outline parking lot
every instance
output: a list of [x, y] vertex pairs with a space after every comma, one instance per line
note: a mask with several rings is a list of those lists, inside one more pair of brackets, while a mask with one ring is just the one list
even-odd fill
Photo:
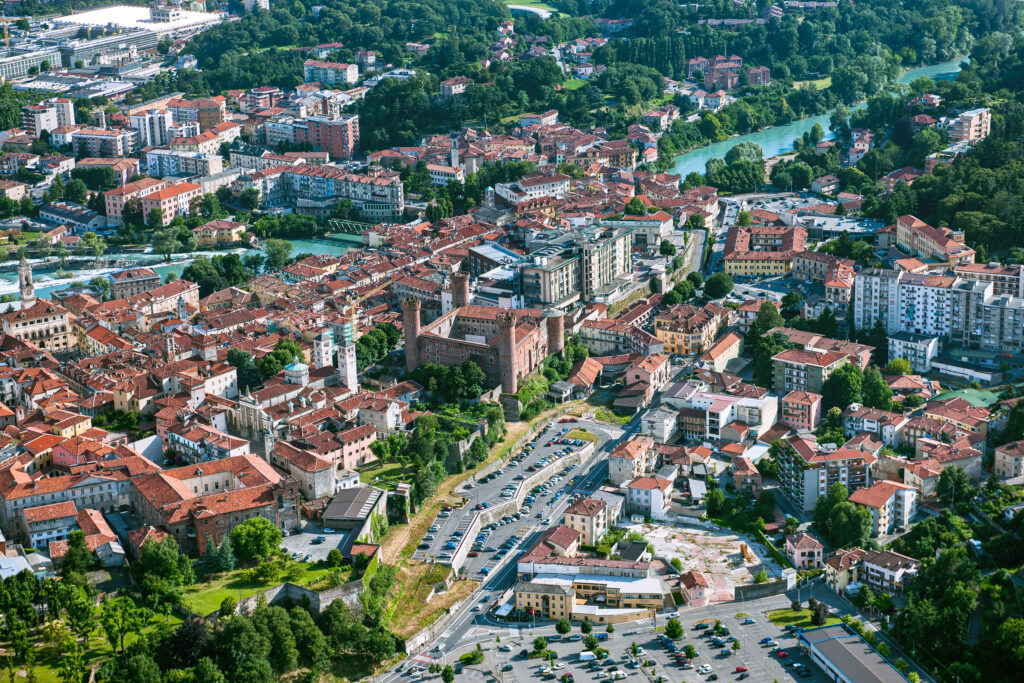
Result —
[[[794, 636], [772, 624], [761, 614], [751, 614], [754, 623], [744, 624], [748, 617], [736, 617], [731, 613], [720, 618], [729, 633], [720, 635], [721, 646], [712, 642], [713, 619], [701, 620], [708, 627], [698, 630], [692, 620], [687, 622], [685, 612], [681, 619], [685, 630], [683, 638], [673, 642], [680, 653], [690, 644], [699, 654], [686, 669], [677, 661], [670, 649], [660, 638], [668, 616], [659, 614], [656, 631], [648, 621], [620, 625], [600, 647], [608, 650], [609, 658], [600, 662], [579, 660], [584, 650], [579, 624], [574, 624], [571, 633], [557, 641], [550, 628], [538, 629], [521, 638], [503, 637], [501, 643], [491, 642], [484, 647], [484, 660], [481, 664], [465, 667], [460, 680], [491, 680], [485, 673], [494, 671], [494, 678], [504, 683], [550, 680], [561, 683], [563, 674], [571, 674], [575, 683], [612, 680], [620, 677], [627, 680], [669, 683], [692, 683], [696, 681], [817, 681], [823, 683], [829, 679], [801, 653]], [[532, 651], [534, 637], [541, 635], [548, 639], [549, 648], [557, 653], [556, 662], [546, 679], [544, 671], [550, 666], [541, 660], [522, 657], [523, 650]], [[594, 630], [595, 636], [608, 637], [598, 625]], [[731, 638], [740, 641], [739, 651], [733, 651]], [[759, 642], [770, 637], [775, 646], [763, 645]], [[461, 650], [448, 656], [454, 665]], [[798, 663], [807, 669], [805, 674], [795, 667]], [[776, 646], [786, 653], [782, 658], [777, 653]], [[635, 655], [631, 646], [635, 643], [638, 649]]]
[[300, 533], [291, 533], [283, 538], [281, 545], [286, 551], [298, 560], [314, 563], [321, 560], [325, 561], [330, 550], [342, 546], [347, 536], [347, 532], [338, 532], [328, 533], [323, 531], [322, 523], [308, 520]]
[[[580, 439], [580, 444], [553, 443], [553, 439], [564, 438], [565, 433], [581, 428], [598, 437], [595, 448], [600, 450], [611, 437], [606, 426], [584, 421], [562, 422], [556, 421], [514, 456], [495, 476], [469, 482], [456, 492], [469, 500], [463, 508], [442, 511], [424, 538], [412, 559], [443, 562], [449, 560], [457, 545], [468, 531], [472, 519], [482, 506], [490, 507], [508, 501], [510, 496], [502, 496], [507, 491], [514, 491], [521, 481], [533, 474], [529, 468], [540, 469], [539, 463], [565, 457], [582, 448], [587, 442]], [[581, 474], [580, 467], [574, 467], [550, 479], [546, 485], [539, 485], [542, 490], [530, 494], [535, 499], [525, 502], [516, 515], [506, 516], [488, 531], [472, 551], [465, 566], [467, 574], [477, 577], [488, 574], [508, 555], [522, 549], [522, 542], [534, 528], [561, 522], [560, 505], [571, 497]]]

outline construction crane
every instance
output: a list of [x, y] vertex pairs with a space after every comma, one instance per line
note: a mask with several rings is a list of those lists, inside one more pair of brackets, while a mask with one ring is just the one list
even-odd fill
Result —
[[5, 44], [8, 49], [10, 48], [9, 31], [8, 24], [17, 22], [21, 20], [20, 18], [7, 18], [4, 10], [2, 13], [2, 17], [0, 17], [0, 23], [3, 23], [3, 27], [4, 33]]
[[356, 341], [358, 337], [358, 313], [357, 304], [375, 295], [392, 284], [392, 280], [388, 279], [380, 283], [360, 296], [355, 297], [348, 302], [350, 319], [352, 342]]

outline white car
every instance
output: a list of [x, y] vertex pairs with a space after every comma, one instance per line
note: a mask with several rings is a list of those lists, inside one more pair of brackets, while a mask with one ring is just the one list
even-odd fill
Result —
[[695, 670], [699, 674], [706, 674], [711, 672], [711, 667], [706, 664], [699, 666], [699, 668]]
[[565, 664], [561, 662], [558, 662], [554, 664], [554, 669], [556, 669], [556, 670], [565, 668]]

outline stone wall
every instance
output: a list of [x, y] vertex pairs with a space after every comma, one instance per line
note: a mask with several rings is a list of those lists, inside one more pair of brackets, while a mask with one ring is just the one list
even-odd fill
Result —
[[735, 600], [745, 601], [758, 599], [770, 596], [782, 594], [787, 591], [787, 582], [783, 580], [774, 581], [760, 584], [741, 585], [735, 587]]
[[305, 599], [309, 600], [310, 609], [316, 614], [320, 614], [335, 600], [341, 599], [356, 613], [362, 613], [362, 605], [359, 601], [359, 597], [363, 589], [363, 583], [361, 579], [319, 592], [287, 582], [272, 587], [239, 601], [236, 608], [236, 613], [243, 614], [248, 614], [256, 610], [262, 595], [268, 605], [282, 604], [303, 604]]

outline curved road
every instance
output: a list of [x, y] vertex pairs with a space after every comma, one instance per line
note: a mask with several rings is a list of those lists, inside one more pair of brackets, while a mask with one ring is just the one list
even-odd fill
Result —
[[508, 7], [510, 11], [526, 12], [535, 14], [544, 20], [551, 18], [553, 12], [538, 7], [512, 4], [509, 4]]

